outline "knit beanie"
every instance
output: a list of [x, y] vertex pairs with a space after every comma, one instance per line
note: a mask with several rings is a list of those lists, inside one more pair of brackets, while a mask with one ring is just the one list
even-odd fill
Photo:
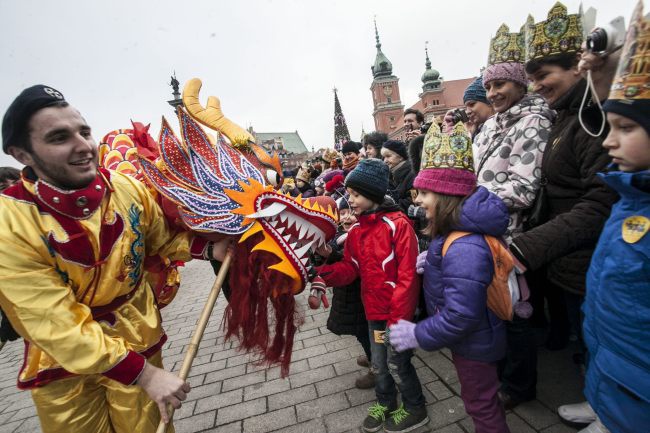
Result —
[[345, 180], [345, 186], [353, 189], [365, 197], [379, 204], [383, 203], [385, 195], [387, 191], [389, 183], [389, 168], [384, 162], [377, 159], [367, 159], [359, 162], [355, 169], [350, 172]]
[[528, 82], [523, 64], [516, 62], [506, 62], [504, 63], [499, 63], [488, 66], [483, 73], [483, 84], [485, 85], [490, 82], [496, 80], [508, 80], [520, 84], [525, 87], [528, 87]]
[[361, 147], [362, 147], [361, 144], [353, 141], [347, 141], [342, 147], [341, 153], [344, 154], [351, 152], [357, 153], [358, 154]]
[[477, 179], [474, 174], [466, 170], [447, 168], [432, 168], [430, 169], [424, 169], [420, 171], [414, 181], [413, 186], [418, 189], [422, 189], [431, 191], [442, 194], [456, 196], [466, 196], [472, 193], [477, 185]]
[[482, 102], [488, 105], [491, 105], [486, 96], [486, 91], [483, 85], [482, 77], [480, 76], [474, 80], [466, 89], [463, 96], [463, 102], [466, 103], [469, 101], [475, 101]]
[[629, 100], [623, 100], [607, 99], [603, 105], [603, 109], [605, 112], [609, 112], [621, 115], [630, 119], [642, 126], [646, 131], [646, 132], [650, 137], [650, 100], [645, 99]]
[[457, 123], [450, 134], [443, 133], [438, 125], [434, 122], [427, 133], [424, 142], [422, 157], [421, 168], [413, 183], [414, 188], [427, 190], [446, 195], [461, 196], [467, 196], [473, 192], [477, 184], [477, 179], [474, 173], [472, 154], [472, 140], [462, 122]]
[[383, 148], [385, 148], [394, 152], [406, 160], [408, 159], [408, 153], [405, 145], [403, 142], [394, 140], [388, 140], [383, 144]]

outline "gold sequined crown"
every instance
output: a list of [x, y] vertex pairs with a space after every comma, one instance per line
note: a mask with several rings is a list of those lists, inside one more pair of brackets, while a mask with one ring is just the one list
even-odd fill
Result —
[[472, 153], [472, 141], [469, 133], [461, 121], [453, 127], [452, 133], [447, 134], [441, 131], [437, 122], [433, 122], [425, 137], [421, 162], [421, 169], [442, 168], [454, 168], [467, 170], [474, 172]]
[[547, 57], [560, 54], [573, 53], [580, 51], [584, 35], [583, 32], [582, 13], [574, 14], [567, 14], [567, 8], [561, 2], [557, 2], [551, 9], [546, 20], [535, 24], [533, 28], [528, 29], [534, 33], [527, 38], [526, 53], [525, 58], [526, 62], [536, 59]]
[[488, 66], [499, 63], [512, 62], [523, 62], [525, 53], [524, 36], [522, 33], [510, 33], [509, 28], [506, 24], [502, 24], [497, 31], [495, 37], [491, 39], [489, 50]]
[[617, 71], [610, 92], [609, 99], [627, 99], [631, 100], [638, 99], [650, 99], [650, 14], [643, 16], [643, 2], [639, 1], [633, 13], [626, 36]]

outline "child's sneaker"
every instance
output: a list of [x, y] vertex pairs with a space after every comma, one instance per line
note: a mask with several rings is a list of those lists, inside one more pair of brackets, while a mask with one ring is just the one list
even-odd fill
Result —
[[370, 433], [379, 431], [384, 425], [386, 415], [389, 411], [389, 407], [384, 406], [377, 402], [368, 408], [368, 415], [365, 419], [362, 427], [364, 432]]
[[385, 432], [392, 433], [402, 433], [409, 432], [423, 426], [429, 422], [429, 418], [425, 407], [415, 408], [407, 411], [402, 404], [396, 411], [391, 412], [390, 417], [385, 423], [384, 428]]

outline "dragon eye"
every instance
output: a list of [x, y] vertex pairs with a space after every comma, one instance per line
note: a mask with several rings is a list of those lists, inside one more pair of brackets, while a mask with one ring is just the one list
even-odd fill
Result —
[[276, 171], [269, 169], [266, 172], [266, 177], [269, 182], [273, 187], [277, 187], [279, 185], [280, 181], [280, 176]]

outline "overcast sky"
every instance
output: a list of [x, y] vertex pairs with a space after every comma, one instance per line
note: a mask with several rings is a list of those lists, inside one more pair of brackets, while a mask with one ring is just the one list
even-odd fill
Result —
[[[375, 59], [373, 18], [376, 14], [383, 51], [393, 64], [393, 73], [400, 78], [401, 101], [407, 106], [415, 103], [422, 88], [420, 78], [424, 70], [424, 43], [428, 40], [432, 65], [446, 80], [474, 77], [486, 61], [490, 37], [503, 21], [515, 32], [531, 12], [536, 21], [544, 20], [553, 0], [455, 1], [310, 1], [234, 1], [162, 1], [0, 0], [0, 53], [1, 65], [0, 114], [23, 88], [42, 82], [57, 89], [86, 117], [98, 142], [109, 130], [130, 127], [130, 119], [152, 124], [151, 131], [156, 139], [162, 114], [167, 116], [174, 128], [177, 124], [166, 101], [171, 98], [169, 77], [175, 70], [181, 85], [192, 76], [203, 79], [202, 100], [213, 94], [220, 98], [225, 115], [243, 127], [251, 125], [259, 132], [298, 131], [308, 148], [333, 146], [333, 86], [338, 88], [340, 101], [352, 138], [359, 140], [362, 124], [367, 133], [373, 129], [370, 67]], [[603, 24], [622, 14], [628, 22], [636, 0], [594, 0], [583, 3], [598, 10], [597, 24]], [[18, 165], [11, 157], [1, 154], [0, 165]], [[570, 13], [578, 12], [578, 0], [566, 0]]]

